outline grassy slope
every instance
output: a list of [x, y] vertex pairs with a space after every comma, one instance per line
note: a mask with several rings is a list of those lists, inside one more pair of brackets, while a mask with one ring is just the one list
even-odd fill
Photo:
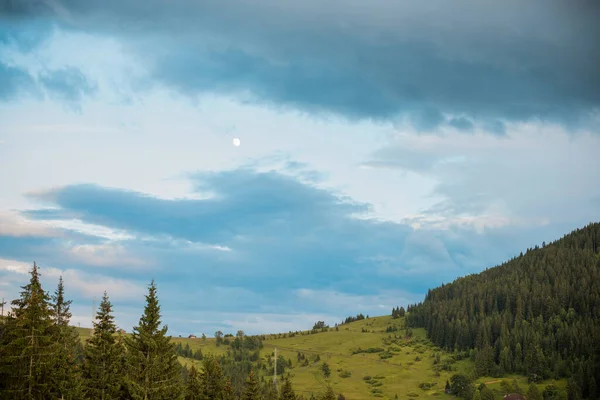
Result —
[[[390, 334], [385, 333], [385, 328], [391, 324], [402, 325], [402, 320], [394, 320], [389, 316], [381, 316], [340, 326], [339, 331], [332, 330], [322, 333], [278, 339], [273, 336], [266, 338], [261, 356], [268, 356], [276, 348], [281, 355], [292, 360], [293, 367], [291, 371], [293, 385], [297, 391], [308, 395], [322, 392], [326, 383], [331, 383], [335, 390], [342, 393], [349, 399], [361, 399], [374, 397], [371, 391], [372, 387], [361, 378], [368, 375], [373, 377], [380, 376], [382, 385], [378, 387], [386, 398], [392, 399], [397, 392], [400, 399], [411, 397], [410, 394], [417, 394], [418, 398], [433, 397], [440, 399], [456, 399], [444, 393], [445, 382], [455, 372], [469, 372], [473, 364], [466, 359], [452, 365], [457, 371], [443, 372], [436, 378], [433, 368], [433, 352], [441, 353], [442, 359], [450, 355], [427, 342], [424, 329], [413, 329], [413, 341], [407, 343], [389, 359], [381, 360], [378, 354], [363, 354], [352, 355], [352, 350], [358, 348], [380, 347], [387, 348], [381, 341]], [[189, 344], [193, 351], [200, 347], [204, 354], [220, 354], [226, 351], [227, 346], [217, 347], [214, 339], [200, 339], [172, 338], [175, 343]], [[312, 360], [313, 355], [319, 355], [322, 361], [305, 367], [300, 366], [297, 361], [297, 352], [303, 352]], [[485, 382], [496, 394], [496, 398], [501, 399], [500, 380], [483, 377], [477, 382]], [[322, 362], [328, 362], [332, 372], [329, 378], [325, 379], [320, 369]], [[522, 388], [526, 389], [528, 385], [525, 377], [509, 376], [504, 378], [510, 381], [515, 377]], [[420, 382], [437, 382], [433, 389], [426, 391], [419, 389]], [[338, 369], [348, 370], [352, 375], [348, 378], [340, 378]], [[82, 338], [89, 337], [90, 329], [77, 328]], [[182, 364], [200, 363], [193, 360], [179, 357]], [[542, 390], [549, 382], [544, 382], [538, 386]], [[554, 382], [560, 387], [564, 387], [564, 382]], [[363, 327], [367, 329], [368, 333], [361, 332]], [[421, 361], [414, 361], [418, 355]]]

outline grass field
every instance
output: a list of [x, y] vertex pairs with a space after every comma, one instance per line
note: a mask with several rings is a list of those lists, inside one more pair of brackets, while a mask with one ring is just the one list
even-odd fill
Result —
[[[267, 356], [277, 349], [278, 353], [292, 361], [291, 378], [296, 391], [307, 395], [321, 393], [327, 384], [331, 384], [337, 392], [341, 392], [349, 399], [359, 399], [374, 398], [393, 399], [396, 393], [400, 399], [415, 398], [430, 398], [445, 399], [456, 398], [444, 393], [445, 381], [458, 372], [468, 373], [472, 367], [472, 362], [468, 360], [458, 361], [452, 364], [453, 371], [440, 371], [437, 377], [433, 367], [434, 354], [438, 353], [442, 360], [451, 358], [451, 354], [437, 348], [427, 340], [424, 329], [413, 329], [413, 337], [398, 344], [385, 345], [383, 339], [393, 334], [384, 332], [389, 325], [401, 327], [403, 323], [402, 319], [392, 319], [390, 315], [367, 319], [339, 326], [339, 332], [334, 329], [314, 334], [299, 335], [289, 338], [277, 338], [277, 335], [268, 335], [260, 356]], [[189, 344], [192, 350], [201, 349], [203, 354], [221, 354], [227, 350], [227, 346], [217, 347], [215, 339], [204, 339], [172, 338], [175, 343]], [[503, 396], [500, 384], [503, 379], [510, 381], [516, 379], [521, 387], [526, 390], [528, 386], [526, 378], [512, 375], [499, 379], [485, 377], [478, 379], [477, 383], [485, 382], [500, 400]], [[351, 354], [358, 348], [365, 349], [378, 347], [387, 351], [391, 358], [385, 359], [380, 358], [381, 353], [369, 353]], [[297, 352], [303, 352], [311, 361], [308, 366], [303, 366], [297, 360]], [[331, 369], [330, 378], [325, 378], [321, 369], [322, 362], [328, 363]], [[83, 340], [91, 334], [90, 329], [77, 328]], [[182, 364], [200, 363], [196, 361], [180, 357]], [[418, 386], [423, 383], [432, 384], [432, 388], [424, 390]], [[546, 381], [539, 385], [540, 392], [551, 382]], [[564, 382], [552, 382], [560, 387], [564, 387]], [[320, 358], [320, 362], [312, 362], [317, 354]]]

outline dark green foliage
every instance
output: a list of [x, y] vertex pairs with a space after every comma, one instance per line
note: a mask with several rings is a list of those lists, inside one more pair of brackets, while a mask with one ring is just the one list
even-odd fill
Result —
[[460, 374], [456, 374], [451, 377], [450, 381], [450, 385], [452, 392], [458, 396], [468, 400], [470, 400], [473, 394], [472, 387], [470, 380], [467, 376]]
[[490, 374], [494, 365], [494, 351], [491, 346], [488, 345], [480, 349], [476, 352], [475, 361], [475, 369], [478, 376], [490, 376]]
[[481, 400], [494, 400], [494, 395], [492, 391], [486, 386], [484, 385], [482, 389], [480, 391], [480, 396]]
[[543, 400], [558, 400], [560, 396], [559, 389], [555, 385], [551, 384], [546, 386], [542, 394]]
[[352, 316], [347, 317], [341, 324], [345, 324], [358, 321], [360, 320], [364, 320], [365, 318], [363, 314], [359, 313], [358, 315], [354, 317]]
[[150, 285], [148, 295], [146, 295], [146, 305], [138, 326], [133, 328], [133, 334], [125, 340], [127, 348], [126, 365], [126, 381], [129, 395], [133, 400], [140, 399], [148, 400], [169, 398], [176, 399], [181, 397], [183, 391], [175, 347], [167, 336], [167, 325], [161, 328], [160, 311], [154, 280]]
[[53, 318], [54, 312], [49, 296], [42, 288], [40, 281], [40, 274], [34, 262], [29, 283], [23, 287], [19, 298], [12, 302], [14, 312], [7, 318], [3, 332], [0, 359], [0, 371], [3, 379], [2, 398], [11, 399], [44, 399], [51, 398], [58, 393], [53, 385], [53, 365], [59, 347], [55, 341], [56, 335], [56, 329]]
[[51, 379], [51, 384], [56, 396], [62, 399], [80, 399], [83, 395], [83, 385], [80, 366], [77, 362], [77, 347], [80, 343], [80, 339], [74, 328], [69, 326], [71, 315], [70, 310], [70, 306], [72, 302], [65, 299], [64, 287], [62, 277], [60, 277], [57, 288], [52, 298], [54, 326], [53, 329], [53, 340], [56, 345], [56, 350], [52, 360]]
[[328, 364], [327, 363], [323, 363], [321, 366], [321, 369], [325, 377], [327, 378], [330, 376], [331, 372], [331, 370]]
[[243, 395], [242, 396], [242, 400], [261, 400], [259, 383], [257, 378], [253, 371], [251, 370], [247, 378], [245, 386]]
[[406, 316], [405, 315], [405, 311], [404, 307], [394, 307], [392, 311], [392, 317], [395, 319]]
[[526, 394], [527, 400], [543, 400], [542, 393], [541, 393], [536, 385], [532, 383], [530, 385]]
[[329, 385], [328, 385], [326, 390], [322, 397], [321, 396], [321, 400], [336, 400], [335, 392], [334, 392], [333, 388]]
[[582, 397], [581, 390], [578, 385], [576, 381], [572, 378], [570, 378], [567, 383], [567, 387], [566, 387], [568, 398], [568, 400], [581, 400]]
[[280, 393], [279, 400], [296, 400], [296, 396], [293, 390], [293, 388], [290, 380], [289, 379], [285, 379], [281, 388]]
[[200, 374], [193, 364], [189, 370], [185, 390], [185, 400], [204, 400], [202, 383], [200, 378]]
[[528, 376], [530, 382], [539, 382], [543, 379], [573, 377], [583, 398], [588, 398], [592, 392], [597, 393], [596, 383], [600, 380], [600, 283], [600, 223], [591, 224], [541, 248], [536, 247], [498, 267], [489, 269], [479, 274], [471, 275], [429, 291], [423, 303], [408, 307], [406, 321], [407, 326], [426, 328], [429, 338], [437, 345], [451, 351], [477, 349], [476, 366], [478, 374], [522, 373]]
[[109, 300], [107, 293], [105, 292], [96, 315], [92, 337], [88, 340], [84, 350], [84, 367], [85, 387], [87, 396], [92, 399], [120, 399], [123, 393], [124, 349], [121, 341], [116, 338], [116, 327], [112, 313], [112, 305]]
[[204, 358], [203, 363], [203, 370], [201, 376], [202, 398], [209, 399], [218, 399], [223, 395], [225, 384], [226, 382], [220, 365], [217, 359], [212, 355]]

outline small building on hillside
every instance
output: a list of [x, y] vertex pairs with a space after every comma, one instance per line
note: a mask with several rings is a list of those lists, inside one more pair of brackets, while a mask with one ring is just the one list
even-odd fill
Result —
[[187, 337], [191, 339], [196, 339], [197, 337], [195, 335], [191, 334]]
[[526, 397], [520, 394], [515, 393], [511, 393], [504, 396], [504, 400], [526, 400]]

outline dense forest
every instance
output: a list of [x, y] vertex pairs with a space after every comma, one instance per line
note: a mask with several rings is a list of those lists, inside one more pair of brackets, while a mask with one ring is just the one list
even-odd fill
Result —
[[[66, 300], [62, 277], [53, 296], [43, 290], [38, 267], [34, 263], [29, 283], [23, 287], [19, 298], [12, 302], [12, 310], [7, 317], [0, 320], [0, 399], [29, 400], [65, 399], [76, 400], [82, 399], [205, 400], [230, 400], [234, 399], [253, 400], [301, 400], [305, 397], [295, 393], [288, 376], [283, 374], [292, 364], [284, 359], [278, 360], [278, 374], [282, 375], [279, 387], [275, 387], [272, 380], [273, 360], [261, 358], [258, 350], [262, 347], [261, 337], [246, 336], [241, 330], [233, 340], [221, 338], [220, 344], [230, 346], [224, 355], [216, 357], [175, 345], [167, 334], [167, 326], [162, 325], [156, 286], [153, 281], [150, 285], [143, 314], [130, 335], [119, 334], [114, 320], [112, 306], [105, 292], [96, 316], [92, 336], [83, 344], [75, 329], [70, 326], [70, 301]], [[202, 361], [202, 368], [181, 366], [178, 355]], [[324, 400], [337, 400], [345, 398], [328, 386], [320, 398]]]
[[569, 400], [600, 398], [600, 368], [600, 224], [596, 223], [575, 231], [552, 243], [536, 247], [497, 267], [488, 269], [481, 273], [464, 277], [429, 291], [422, 303], [407, 307], [407, 325], [414, 327], [425, 327], [430, 338], [437, 346], [473, 357], [477, 376], [500, 376], [505, 373], [525, 374], [532, 383], [549, 378], [568, 378]]

